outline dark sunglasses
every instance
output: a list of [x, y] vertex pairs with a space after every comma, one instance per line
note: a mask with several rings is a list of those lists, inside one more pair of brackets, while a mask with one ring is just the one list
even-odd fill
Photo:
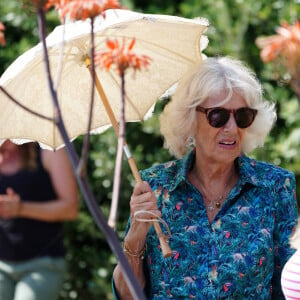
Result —
[[204, 108], [200, 106], [196, 106], [196, 111], [200, 112], [205, 113], [209, 124], [213, 127], [218, 128], [222, 127], [227, 123], [230, 118], [230, 115], [232, 112], [236, 123], [239, 128], [246, 128], [250, 126], [253, 122], [257, 113], [257, 110], [252, 108], [244, 107], [237, 109], [226, 109], [221, 107], [209, 108]]

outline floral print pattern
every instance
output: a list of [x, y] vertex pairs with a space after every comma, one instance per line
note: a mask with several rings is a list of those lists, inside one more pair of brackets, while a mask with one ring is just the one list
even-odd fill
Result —
[[162, 217], [168, 224], [172, 234], [169, 242], [174, 254], [168, 258], [163, 258], [160, 250], [159, 242], [153, 228], [149, 231], [146, 242], [146, 250], [144, 263], [147, 280], [146, 294], [151, 299], [284, 299], [281, 291], [280, 280], [281, 270], [288, 259], [295, 251], [288, 246], [288, 239], [297, 222], [297, 208], [295, 192], [295, 179], [293, 173], [276, 166], [255, 160], [242, 155], [236, 159], [236, 165], [239, 171], [239, 180], [231, 191], [213, 222], [209, 224], [204, 203], [201, 194], [187, 179], [187, 174], [192, 165], [195, 158], [195, 152], [193, 151], [182, 159], [155, 166], [141, 172], [142, 179], [148, 181], [158, 199], [158, 205], [162, 212]]

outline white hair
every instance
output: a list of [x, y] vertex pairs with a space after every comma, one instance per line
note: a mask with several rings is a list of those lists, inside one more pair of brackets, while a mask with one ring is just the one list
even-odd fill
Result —
[[262, 146], [276, 119], [275, 105], [270, 102], [264, 101], [262, 87], [255, 75], [245, 64], [238, 60], [228, 57], [219, 57], [217, 58], [207, 58], [202, 62], [193, 67], [187, 75], [180, 81], [177, 89], [171, 100], [166, 106], [160, 117], [160, 126], [161, 132], [165, 139], [165, 147], [169, 149], [169, 152], [179, 158], [183, 156], [189, 148], [194, 145], [194, 138], [196, 130], [196, 121], [197, 113], [195, 108], [206, 100], [210, 96], [225, 89], [229, 93], [225, 99], [221, 99], [219, 104], [221, 105], [229, 101], [234, 91], [244, 98], [249, 107], [259, 110], [253, 123], [249, 128], [245, 129], [245, 133], [242, 146], [242, 152], [248, 153], [257, 147]]

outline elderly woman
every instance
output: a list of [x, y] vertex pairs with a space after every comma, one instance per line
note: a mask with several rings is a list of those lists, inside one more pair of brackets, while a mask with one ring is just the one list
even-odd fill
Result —
[[[226, 57], [207, 59], [195, 67], [187, 77], [180, 83], [176, 93], [161, 115], [161, 130], [170, 153], [176, 156], [178, 160], [155, 166], [141, 172], [144, 182], [136, 184], [130, 202], [131, 216], [124, 241], [124, 251], [136, 277], [149, 299], [283, 299], [280, 284], [281, 269], [294, 251], [289, 247], [288, 240], [297, 220], [297, 207], [295, 195], [295, 179], [294, 174], [277, 166], [249, 158], [245, 154], [262, 145], [276, 118], [274, 105], [263, 100], [261, 86], [253, 73], [242, 62]], [[161, 253], [159, 243], [151, 223], [144, 221], [153, 219], [153, 213], [167, 222], [172, 234], [168, 242], [174, 253], [170, 258], [164, 258]], [[119, 265], [114, 270], [113, 282], [115, 295], [122, 299], [130, 299], [130, 294]]]

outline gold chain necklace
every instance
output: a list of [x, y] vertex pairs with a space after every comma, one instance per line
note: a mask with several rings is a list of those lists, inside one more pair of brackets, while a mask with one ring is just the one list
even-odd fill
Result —
[[195, 182], [199, 184], [198, 185], [202, 194], [203, 198], [210, 201], [207, 207], [207, 210], [211, 213], [216, 209], [220, 209], [222, 202], [222, 201], [226, 195], [227, 190], [231, 181], [231, 179], [228, 181], [224, 188], [224, 190], [223, 194], [217, 197], [208, 196], [209, 194], [208, 192], [204, 193], [205, 190], [204, 189], [200, 183], [198, 178], [194, 172], [192, 172], [192, 176], [193, 176]]
[[215, 210], [215, 209], [219, 209], [221, 206], [224, 195], [222, 195], [216, 199], [210, 201], [210, 203], [209, 203], [207, 208], [209, 212], [210, 211], [211, 212]]
[[[203, 195], [203, 197], [207, 199], [208, 201], [210, 198], [210, 201], [207, 207], [207, 208], [209, 212], [213, 212], [216, 209], [220, 209], [222, 202], [223, 199], [225, 198], [227, 190], [229, 186], [231, 180], [229, 180], [224, 188], [224, 191], [222, 195], [215, 198], [210, 196], [208, 200], [208, 197]], [[208, 193], [205, 193], [205, 195], [208, 195]], [[215, 199], [212, 199], [213, 198]]]

